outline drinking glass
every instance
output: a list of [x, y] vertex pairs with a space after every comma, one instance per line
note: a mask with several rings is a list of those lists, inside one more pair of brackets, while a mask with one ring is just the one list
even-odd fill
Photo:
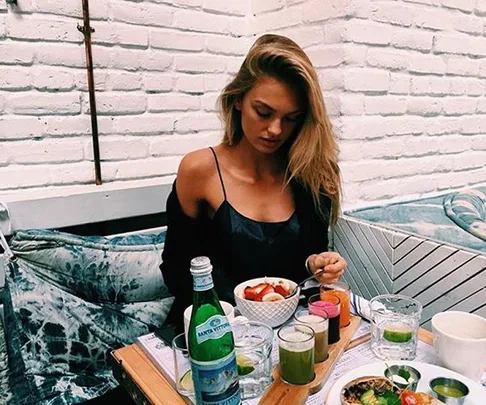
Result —
[[172, 339], [172, 346], [174, 359], [176, 388], [179, 393], [186, 396], [194, 395], [194, 386], [192, 376], [191, 366], [189, 357], [189, 353], [186, 342], [186, 333], [181, 333]]
[[255, 321], [233, 323], [232, 328], [235, 341], [236, 356], [241, 398], [246, 399], [257, 397], [263, 394], [264, 390], [272, 383], [272, 366], [271, 355], [274, 332], [271, 327], [263, 323]]
[[322, 284], [320, 287], [320, 292], [321, 300], [324, 299], [327, 294], [333, 294], [337, 296], [341, 300], [340, 317], [340, 327], [342, 328], [348, 326], [350, 323], [350, 286], [343, 281], [338, 281], [332, 284]]
[[324, 361], [328, 358], [328, 333], [329, 323], [327, 316], [325, 317], [314, 315], [310, 313], [308, 309], [300, 309], [295, 313], [294, 317], [296, 324], [303, 324], [311, 327], [315, 334], [315, 363], [318, 363]]
[[379, 358], [383, 360], [412, 360], [416, 357], [417, 341], [417, 334], [420, 324], [420, 320], [422, 309], [422, 305], [417, 301], [407, 296], [390, 294], [374, 297], [369, 303], [371, 314], [372, 335], [371, 340], [371, 347], [374, 354]]
[[328, 343], [331, 344], [338, 342], [340, 339], [340, 316], [341, 300], [335, 295], [331, 294], [327, 295], [321, 299], [321, 294], [316, 294], [309, 297], [308, 304], [309, 312], [314, 315], [321, 316], [326, 316], [329, 320], [328, 339]]
[[300, 324], [295, 324], [291, 325], [283, 326], [277, 331], [279, 349], [280, 375], [283, 381], [291, 384], [302, 385], [309, 383], [314, 379], [314, 349], [315, 343], [314, 332], [312, 328], [306, 325]]

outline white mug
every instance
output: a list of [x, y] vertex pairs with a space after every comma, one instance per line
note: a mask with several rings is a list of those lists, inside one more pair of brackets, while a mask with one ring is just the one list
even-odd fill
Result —
[[436, 354], [444, 367], [457, 372], [475, 381], [479, 381], [482, 375], [486, 362], [486, 319], [478, 315], [460, 311], [446, 311], [435, 314], [432, 318], [433, 342]]
[[[235, 313], [233, 305], [229, 303], [224, 301], [220, 301], [220, 303], [224, 311], [226, 316], [230, 322], [235, 318]], [[185, 309], [183, 316], [184, 316], [184, 331], [186, 335], [187, 336], [190, 320], [192, 312], [192, 305]]]

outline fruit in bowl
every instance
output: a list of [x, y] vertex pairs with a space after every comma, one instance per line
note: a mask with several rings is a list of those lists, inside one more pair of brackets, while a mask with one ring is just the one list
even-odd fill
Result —
[[300, 292], [300, 286], [294, 295], [292, 293], [298, 284], [290, 280], [276, 277], [262, 277], [245, 281], [236, 286], [234, 290], [235, 302], [240, 313], [248, 319], [263, 322], [272, 327], [279, 326], [288, 320], [294, 313], [298, 305]]

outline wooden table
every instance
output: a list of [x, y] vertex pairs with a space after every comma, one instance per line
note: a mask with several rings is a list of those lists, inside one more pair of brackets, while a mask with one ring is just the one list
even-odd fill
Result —
[[[172, 386], [137, 345], [134, 344], [129, 346], [113, 351], [112, 356], [114, 360], [114, 374], [117, 379], [127, 390], [137, 404], [166, 405], [181, 405], [190, 404], [191, 402], [178, 394]], [[419, 329], [419, 339], [431, 345], [433, 340], [432, 333], [424, 329]], [[352, 341], [348, 348], [349, 349], [365, 342], [370, 339], [370, 335], [368, 334], [358, 339]]]

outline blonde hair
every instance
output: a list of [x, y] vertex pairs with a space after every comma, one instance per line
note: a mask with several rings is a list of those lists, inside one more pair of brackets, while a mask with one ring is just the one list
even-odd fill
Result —
[[[332, 131], [332, 126], [328, 118], [316, 71], [306, 53], [291, 39], [278, 35], [268, 34], [262, 36], [255, 41], [234, 79], [225, 87], [219, 98], [220, 111], [225, 128], [223, 143], [230, 146], [237, 144], [243, 136], [241, 125], [241, 113], [235, 106], [262, 76], [269, 76], [289, 83], [296, 89], [298, 94], [302, 94], [306, 103], [306, 112], [297, 132], [290, 140], [287, 150], [287, 180], [297, 179], [311, 194], [320, 217], [330, 219], [331, 225], [336, 223], [340, 210], [341, 190], [341, 181], [338, 163], [338, 147]], [[322, 194], [328, 196], [332, 203], [331, 213], [326, 212], [321, 198]]]

